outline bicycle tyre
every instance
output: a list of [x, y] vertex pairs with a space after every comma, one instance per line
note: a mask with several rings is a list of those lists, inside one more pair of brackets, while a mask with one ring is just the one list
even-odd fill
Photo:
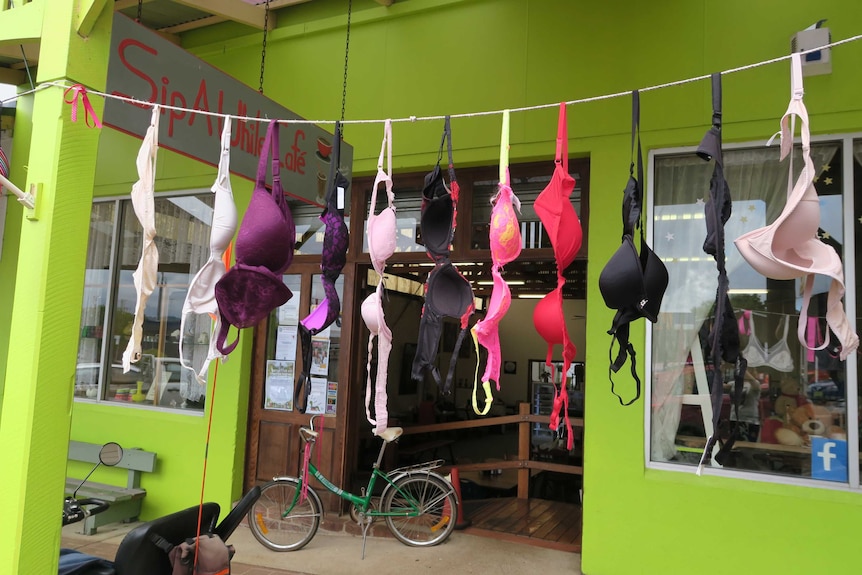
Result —
[[389, 515], [385, 517], [388, 528], [398, 540], [409, 546], [426, 547], [437, 545], [446, 540], [455, 528], [458, 510], [458, 502], [453, 487], [446, 480], [434, 475], [422, 474], [408, 474], [398, 479], [386, 491], [381, 502], [381, 510], [385, 513], [408, 513], [413, 511], [412, 501], [419, 505], [420, 511], [417, 516], [393, 516]]
[[269, 549], [280, 552], [300, 550], [313, 538], [319, 527], [323, 508], [320, 498], [313, 488], [308, 485], [306, 498], [294, 506], [286, 517], [282, 517], [283, 512], [289, 508], [301, 486], [298, 478], [286, 477], [273, 480], [262, 487], [260, 496], [251, 507], [248, 514], [248, 523], [254, 537], [263, 545]]

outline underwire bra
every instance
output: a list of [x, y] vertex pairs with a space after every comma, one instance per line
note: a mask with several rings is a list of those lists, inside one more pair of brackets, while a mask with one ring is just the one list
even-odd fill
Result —
[[302, 353], [303, 364], [299, 381], [295, 387], [294, 407], [301, 413], [305, 413], [309, 396], [311, 391], [312, 337], [326, 329], [338, 320], [341, 309], [340, 301], [335, 284], [345, 264], [349, 240], [348, 229], [344, 219], [344, 208], [345, 196], [350, 183], [340, 171], [340, 151], [342, 136], [340, 123], [336, 122], [328, 185], [324, 209], [320, 217], [325, 226], [321, 264], [321, 281], [324, 289], [325, 299], [300, 322], [298, 329]]
[[[790, 155], [787, 199], [783, 210], [774, 222], [765, 227], [748, 232], [736, 239], [735, 244], [746, 261], [757, 271], [766, 277], [778, 280], [803, 279], [803, 299], [797, 333], [800, 343], [808, 349], [805, 333], [808, 310], [815, 274], [822, 274], [832, 278], [827, 298], [826, 321], [841, 343], [840, 357], [841, 361], [858, 348], [859, 339], [848, 322], [841, 300], [845, 291], [842, 261], [834, 248], [823, 242], [817, 237], [820, 221], [819, 199], [814, 184], [815, 170], [810, 155], [810, 134], [808, 113], [803, 101], [803, 87], [800, 55], [795, 53], [791, 59], [791, 101], [781, 121], [781, 160]], [[794, 186], [792, 157], [794, 126], [797, 117], [800, 122], [804, 166]], [[824, 349], [829, 343], [828, 336], [823, 344], [813, 349]]]
[[747, 360], [749, 367], [770, 367], [781, 372], [791, 372], [794, 368], [794, 360], [787, 341], [790, 320], [788, 315], [783, 318], [784, 325], [783, 336], [774, 346], [770, 347], [762, 342], [757, 338], [753, 319], [749, 320], [750, 333], [748, 342], [742, 353]]
[[[489, 411], [493, 401], [490, 382], [494, 381], [499, 392], [500, 385], [501, 352], [499, 334], [499, 324], [509, 309], [511, 302], [511, 293], [508, 285], [503, 279], [500, 271], [504, 265], [516, 259], [522, 250], [521, 235], [516, 213], [515, 206], [520, 210], [520, 202], [510, 186], [509, 163], [509, 111], [505, 109], [503, 113], [500, 155], [500, 177], [497, 194], [492, 198], [493, 205], [489, 227], [489, 237], [492, 260], [491, 273], [493, 281], [492, 291], [487, 312], [484, 318], [478, 321], [471, 330], [478, 355], [478, 345], [487, 348], [486, 368], [482, 376], [482, 384], [485, 397], [485, 406], [480, 410], [478, 406], [477, 395], [478, 377], [474, 378], [472, 401], [474, 411], [479, 415], [486, 415]], [[478, 360], [476, 367], [478, 376]]]
[[[230, 158], [231, 120], [225, 117], [220, 146], [220, 155], [217, 177], [211, 189], [215, 196], [210, 237], [210, 253], [208, 261], [201, 267], [190, 283], [187, 295], [183, 305], [180, 329], [179, 355], [181, 366], [193, 371], [199, 386], [205, 385], [208, 366], [213, 359], [226, 357], [218, 351], [216, 344], [216, 335], [222, 326], [215, 294], [215, 285], [226, 272], [223, 256], [233, 238], [237, 225], [237, 212], [232, 193], [230, 178]], [[186, 337], [185, 324], [187, 317], [192, 314], [209, 315], [213, 320], [209, 336], [209, 347], [207, 356], [199, 370], [195, 371], [184, 355], [183, 341]], [[196, 402], [195, 396], [188, 398]]]
[[[417, 349], [412, 366], [411, 374], [412, 380], [421, 381], [428, 371], [444, 394], [451, 394], [451, 386], [460, 347], [467, 329], [469, 318], [475, 309], [472, 286], [458, 271], [449, 258], [449, 249], [454, 233], [459, 187], [455, 177], [453, 162], [450, 121], [447, 115], [436, 166], [425, 178], [420, 220], [420, 229], [427, 253], [436, 265], [429, 275], [425, 288], [426, 301], [423, 307], [417, 342]], [[459, 318], [461, 328], [453, 350], [448, 371], [445, 380], [441, 379], [435, 360], [444, 317]], [[448, 142], [448, 168], [450, 181], [447, 189], [440, 167], [443, 145]]]
[[136, 159], [138, 178], [131, 191], [131, 198], [134, 211], [143, 229], [142, 253], [137, 269], [132, 273], [136, 294], [136, 304], [131, 336], [122, 357], [123, 370], [126, 374], [131, 368], [131, 363], [137, 363], [141, 358], [141, 343], [145, 310], [147, 302], [157, 283], [159, 255], [155, 239], [156, 235], [155, 222], [154, 190], [160, 110], [159, 106], [153, 106], [151, 120]]
[[568, 448], [572, 449], [574, 439], [568, 415], [568, 394], [566, 378], [570, 366], [576, 355], [576, 347], [569, 337], [562, 305], [565, 281], [564, 272], [573, 261], [582, 244], [582, 227], [570, 199], [576, 183], [568, 171], [568, 143], [565, 103], [560, 103], [554, 174], [551, 180], [534, 202], [534, 208], [549, 235], [554, 251], [557, 270], [557, 287], [538, 302], [534, 310], [533, 319], [536, 330], [547, 343], [546, 365], [551, 369], [552, 381], [557, 381], [554, 377], [553, 351], [555, 345], [561, 345], [563, 357], [562, 380], [560, 387], [556, 392], [550, 418], [550, 428], [556, 431], [559, 427], [561, 410], [566, 424]]
[[[367, 223], [367, 233], [369, 252], [373, 267], [379, 278], [375, 292], [366, 297], [361, 306], [362, 317], [369, 330], [365, 400], [366, 417], [369, 423], [374, 426], [374, 433], [379, 435], [388, 427], [387, 386], [387, 378], [390, 352], [392, 347], [392, 333], [386, 323], [383, 306], [384, 288], [384, 273], [387, 259], [394, 253], [397, 241], [397, 225], [395, 213], [392, 173], [392, 144], [391, 121], [387, 119], [384, 124], [384, 135], [378, 162], [378, 169], [372, 190]], [[378, 339], [377, 352], [377, 368], [374, 389], [374, 416], [371, 415], [371, 407], [372, 384], [371, 380], [373, 345], [375, 335]], [[379, 184], [384, 184], [388, 205], [379, 214], [375, 214]], [[386, 170], [383, 169], [384, 153], [386, 151]]]

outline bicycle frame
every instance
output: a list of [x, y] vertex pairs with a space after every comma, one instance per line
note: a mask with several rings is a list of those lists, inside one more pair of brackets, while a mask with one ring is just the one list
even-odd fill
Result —
[[[395, 485], [395, 481], [407, 474], [424, 471], [430, 475], [433, 468], [439, 466], [436, 461], [394, 470], [389, 473], [379, 470], [387, 444], [384, 440], [376, 461], [372, 467], [372, 473], [365, 490], [365, 495], [361, 496], [348, 492], [340, 488], [327, 479], [309, 459], [308, 466], [310, 474], [315, 478], [329, 491], [354, 505], [360, 512], [370, 517], [415, 517], [420, 515], [423, 511], [416, 500], [409, 494], [402, 491]], [[384, 491], [391, 488], [401, 494], [410, 505], [410, 510], [395, 513], [376, 510], [371, 508], [373, 489], [379, 477], [388, 484]], [[300, 489], [296, 490], [293, 501], [282, 513], [282, 517], [287, 517], [301, 498], [304, 477], [297, 477]]]

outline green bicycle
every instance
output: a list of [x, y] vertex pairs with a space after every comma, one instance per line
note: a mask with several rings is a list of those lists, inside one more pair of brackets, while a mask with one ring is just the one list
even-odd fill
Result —
[[[329, 481], [310, 460], [311, 451], [319, 433], [313, 430], [313, 417], [310, 428], [300, 427], [300, 435], [307, 445], [304, 451], [304, 464], [312, 475], [328, 490], [351, 503], [351, 516], [361, 526], [364, 538], [373, 519], [382, 517], [395, 537], [406, 545], [424, 547], [437, 545], [446, 540], [455, 528], [458, 510], [458, 501], [452, 486], [444, 477], [432, 471], [444, 463], [439, 460], [385, 472], [380, 469], [386, 446], [400, 436], [403, 430], [399, 427], [387, 428], [380, 436], [383, 441], [369, 481], [361, 496], [346, 492]], [[313, 487], [301, 477], [278, 477], [262, 487], [260, 496], [249, 511], [248, 523], [255, 538], [266, 547], [275, 551], [296, 551], [309, 543], [318, 530], [323, 512], [321, 499]], [[372, 492], [378, 480], [386, 482], [377, 507], [372, 502]]]

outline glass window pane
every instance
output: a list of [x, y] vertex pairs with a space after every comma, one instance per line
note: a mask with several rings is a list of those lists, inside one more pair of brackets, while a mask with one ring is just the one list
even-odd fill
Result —
[[[81, 341], [79, 345], [79, 366], [97, 365], [83, 371], [109, 368], [99, 391], [94, 392], [90, 383], [83, 381], [84, 396], [108, 401], [125, 402], [143, 405], [198, 410], [203, 409], [205, 390], [196, 380], [192, 372], [181, 367], [179, 360], [180, 325], [182, 308], [190, 280], [209, 258], [209, 239], [214, 198], [211, 193], [159, 197], [155, 200], [156, 242], [159, 253], [157, 284], [145, 307], [141, 345], [142, 359], [123, 374], [122, 356], [131, 334], [136, 302], [132, 273], [137, 268], [142, 246], [142, 232], [129, 200], [95, 203], [91, 220]], [[206, 354], [211, 323], [208, 317], [194, 317], [187, 326], [184, 336], [189, 347], [184, 347], [194, 365], [200, 365]], [[105, 332], [110, 335], [97, 356], [89, 339], [91, 335]], [[114, 247], [112, 233], [115, 209], [119, 215], [118, 241]], [[91, 321], [103, 322], [101, 332], [91, 328]], [[100, 317], [99, 305], [110, 307], [110, 313]], [[89, 376], [83, 374], [78, 377], [99, 380], [99, 373]], [[105, 303], [108, 292], [112, 297], [111, 304]], [[112, 273], [116, 284], [110, 289]], [[120, 261], [111, 266], [113, 256]]]
[[[800, 280], [773, 281], [757, 273], [741, 256], [732, 241], [740, 235], [774, 221], [785, 205], [789, 162], [779, 162], [778, 151], [770, 148], [724, 150], [726, 174], [733, 200], [732, 215], [725, 226], [730, 298], [742, 326], [741, 344], [749, 365], [744, 392], [738, 411], [731, 406], [732, 365], [723, 366], [724, 396], [719, 433], [724, 438], [735, 432], [738, 440], [725, 468], [812, 478], [811, 444], [813, 436], [846, 437], [845, 365], [827, 350], [811, 352], [801, 345], [796, 336], [802, 299]], [[701, 250], [706, 233], [703, 202], [707, 199], [712, 166], [692, 154], [656, 157], [653, 247], [669, 268], [670, 281], [658, 322], [652, 328], [652, 383], [651, 460], [697, 464], [711, 423], [707, 398], [711, 381], [709, 331], [717, 278], [714, 259]], [[840, 144], [827, 142], [811, 145], [821, 209], [820, 239], [842, 254], [844, 238], [842, 219], [842, 175]], [[825, 320], [828, 280], [818, 275], [808, 312], [811, 322], [802, 329], [821, 341], [827, 331]], [[794, 151], [795, 182], [802, 165], [800, 149]]]
[[[511, 167], [512, 188], [520, 202], [520, 211], [517, 217], [521, 225], [522, 249], [552, 248], [549, 238], [532, 205], [538, 196], [550, 181], [553, 170], [541, 175], [522, 176], [518, 173], [522, 168], [516, 165]], [[497, 190], [498, 183], [497, 178], [473, 181], [473, 207], [471, 233], [471, 249], [490, 250], [489, 235], [489, 225], [492, 206], [491, 201]], [[578, 216], [581, 217], [581, 175], [570, 166], [571, 174], [575, 179], [576, 185], [571, 197], [572, 203]], [[535, 173], [536, 169], [532, 167], [531, 172]]]

